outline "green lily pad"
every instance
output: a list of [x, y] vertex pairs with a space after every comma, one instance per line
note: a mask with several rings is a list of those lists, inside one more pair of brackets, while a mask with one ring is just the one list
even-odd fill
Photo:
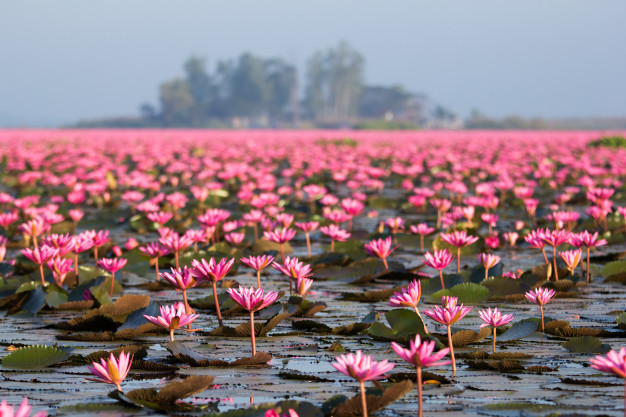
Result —
[[611, 350], [610, 346], [602, 343], [602, 342], [599, 338], [590, 336], [583, 336], [581, 337], [575, 337], [563, 343], [562, 342], [562, 346], [572, 353], [594, 353], [605, 354]]
[[53, 308], [65, 303], [68, 302], [68, 294], [61, 288], [54, 284], [50, 284], [47, 289], [47, 293], [45, 299], [46, 304], [50, 307]]
[[2, 368], [19, 369], [34, 369], [47, 367], [66, 360], [70, 356], [70, 352], [53, 346], [35, 345], [31, 345], [19, 349], [2, 358]]
[[619, 274], [626, 273], [626, 261], [614, 261], [604, 265], [599, 273], [605, 278], [610, 276]]
[[423, 322], [420, 318], [414, 311], [405, 309], [394, 309], [385, 313], [385, 317], [390, 326], [389, 327], [379, 322], [372, 323], [367, 332], [371, 337], [377, 340], [407, 342], [412, 339], [416, 334], [425, 335]]
[[486, 300], [489, 297], [490, 293], [489, 289], [481, 285], [473, 283], [461, 283], [449, 289], [441, 290], [436, 292], [431, 296], [429, 301], [433, 303], [440, 303], [443, 296], [452, 296], [457, 297], [460, 303], [469, 304], [476, 304]]
[[619, 328], [622, 329], [626, 330], [626, 312], [622, 313], [616, 317], [616, 322]]

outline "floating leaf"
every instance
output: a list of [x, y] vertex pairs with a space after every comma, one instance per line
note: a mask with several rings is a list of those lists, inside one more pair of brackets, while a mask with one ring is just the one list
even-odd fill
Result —
[[470, 304], [476, 304], [486, 300], [489, 296], [490, 292], [489, 289], [481, 285], [473, 283], [464, 283], [453, 286], [452, 288], [438, 291], [431, 296], [429, 301], [433, 303], [441, 303], [442, 297], [445, 296], [451, 296], [458, 297], [459, 303]]
[[601, 276], [605, 277], [609, 277], [615, 275], [626, 273], [626, 261], [613, 261], [603, 266], [600, 272]]
[[626, 330], [626, 312], [622, 313], [616, 317], [616, 322], [619, 328], [625, 330]]
[[34, 369], [46, 367], [66, 360], [70, 355], [69, 351], [63, 350], [53, 346], [35, 345], [31, 345], [19, 349], [2, 358], [2, 368], [23, 369]]
[[26, 301], [22, 306], [22, 310], [29, 312], [34, 315], [38, 312], [45, 306], [46, 302], [45, 300], [47, 295], [43, 287], [39, 286], [33, 290], [29, 292], [29, 297]]
[[522, 282], [506, 277], [496, 277], [483, 280], [480, 284], [484, 286], [490, 290], [491, 297], [501, 297], [514, 294], [523, 294], [528, 291], [530, 287]]
[[472, 369], [475, 370], [495, 370], [501, 372], [516, 372], [524, 370], [524, 367], [518, 361], [514, 360], [497, 360], [493, 361], [473, 360], [468, 360], [464, 362]]
[[562, 346], [571, 352], [576, 353], [595, 353], [604, 354], [611, 350], [610, 346], [603, 344], [601, 340], [595, 337], [589, 336], [583, 336], [581, 337], [575, 337], [563, 343], [562, 342]]
[[516, 323], [510, 328], [505, 332], [501, 335], [497, 337], [497, 341], [504, 342], [520, 339], [529, 335], [533, 333], [537, 330], [538, 326], [537, 322], [528, 320], [523, 320]]
[[[473, 283], [480, 283], [484, 281], [485, 275], [485, 269], [481, 264], [471, 270], [469, 281]], [[488, 273], [488, 277], [500, 277], [502, 276], [504, 264], [500, 262], [493, 267], [489, 269]]]
[[371, 325], [368, 330], [368, 334], [373, 338], [377, 340], [390, 341], [407, 342], [417, 334], [424, 335], [424, 325], [421, 319], [414, 311], [405, 309], [394, 309], [385, 313], [385, 317], [391, 327], [386, 326], [380, 322], [376, 322]]

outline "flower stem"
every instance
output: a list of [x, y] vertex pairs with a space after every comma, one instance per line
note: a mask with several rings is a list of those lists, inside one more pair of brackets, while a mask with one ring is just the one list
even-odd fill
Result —
[[113, 297], [113, 293], [115, 280], [115, 272], [112, 272], [110, 292], [110, 296], [111, 298]]
[[223, 325], [222, 320], [222, 318], [218, 300], [217, 293], [216, 281], [212, 281], [213, 289], [214, 301], [220, 327]]
[[94, 247], [94, 256], [96, 267], [99, 265], [97, 265], [98, 259], [98, 247]]
[[179, 269], [179, 255], [178, 251], [175, 251], [175, 260], [176, 268]]
[[557, 254], [556, 250], [556, 246], [553, 246], [553, 265], [555, 280], [558, 281], [559, 279], [558, 275], [557, 262], [556, 256]]
[[460, 273], [460, 263], [461, 251], [461, 247], [458, 247], [457, 250], [457, 273]]
[[424, 235], [420, 235], [420, 252], [424, 253]]
[[331, 239], [330, 253], [333, 253], [334, 251], [334, 246], [335, 242], [334, 239]]
[[587, 260], [586, 273], [586, 282], [589, 283], [591, 278], [590, 275], [590, 247], [587, 247], [587, 255], [586, 262]]
[[442, 270], [440, 268], [439, 273], [442, 289], [445, 289], [445, 286], [443, 278]]
[[427, 331], [426, 325], [416, 305], [414, 306], [414, 310], [422, 322], [424, 326], [424, 330], [427, 335], [428, 333], [428, 329]]
[[174, 329], [170, 329], [170, 341], [173, 342], [174, 340]]
[[367, 404], [366, 393], [364, 383], [364, 381], [360, 381], [361, 400], [361, 404], [363, 413], [363, 417], [367, 417], [368, 416], [367, 409]]
[[281, 259], [281, 263], [285, 264], [284, 263], [285, 259], [284, 253], [284, 250], [283, 243], [280, 243], [280, 249]]
[[453, 347], [451, 331], [451, 326], [448, 325], [447, 328], [448, 340], [448, 344], [450, 349], [450, 353], [452, 361], [453, 371], [453, 376], [456, 375], [456, 365]]
[[544, 318], [543, 305], [540, 304], [539, 307], [540, 305], [541, 322], [541, 329], [542, 333], [545, 333]]
[[256, 354], [256, 343], [255, 336], [254, 317], [254, 312], [250, 310], [250, 317], [251, 331], [252, 351], [253, 358]]
[[78, 263], [78, 253], [75, 254], [74, 265], [75, 272], [76, 282], [77, 287], [80, 283], [79, 280]]
[[496, 351], [496, 328], [494, 325], [493, 330], [493, 352], [495, 355]]
[[307, 249], [308, 257], [311, 258], [311, 246], [309, 232], [306, 232], [305, 234], [307, 245]]
[[261, 283], [260, 278], [261, 280], [261, 271], [259, 270], [255, 271], [257, 272], [257, 288], [261, 288]]
[[160, 280], [159, 269], [159, 257], [156, 257], [155, 260], [155, 267], [156, 277], [156, 281], [158, 281]]
[[382, 258], [385, 268], [385, 270], [389, 270], [388, 264], [386, 260], [386, 258]]
[[485, 268], [485, 275], [484, 280], [487, 280], [488, 278], [488, 274], [489, 268]]
[[422, 417], [423, 415], [423, 401], [422, 396], [423, 398], [422, 391], [423, 387], [422, 386], [422, 368], [418, 366], [416, 369], [417, 369], [417, 379], [418, 401], [418, 417]]
[[43, 268], [43, 264], [40, 264], [39, 266], [41, 278], [42, 287], [45, 286], [44, 273]]

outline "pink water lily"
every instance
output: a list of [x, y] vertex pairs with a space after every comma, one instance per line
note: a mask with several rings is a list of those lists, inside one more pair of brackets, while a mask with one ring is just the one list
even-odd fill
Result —
[[152, 316], [144, 315], [143, 317], [154, 324], [170, 331], [170, 341], [174, 342], [174, 331], [179, 328], [188, 325], [198, 318], [200, 314], [187, 314], [185, 310], [185, 304], [178, 302], [169, 306], [161, 306], [159, 316]]
[[540, 309], [541, 319], [541, 331], [544, 332], [545, 331], [544, 322], [544, 317], [543, 306], [546, 304], [555, 296], [556, 292], [554, 289], [550, 289], [542, 287], [540, 287], [533, 290], [531, 290], [525, 293], [526, 298], [530, 301], [534, 303], [539, 305]]
[[614, 374], [618, 377], [624, 378], [625, 388], [624, 407], [625, 405], [625, 417], [626, 415], [626, 348], [621, 348], [619, 351], [611, 350], [604, 356], [598, 355], [594, 358], [590, 359], [591, 367], [600, 371]]
[[122, 351], [117, 360], [111, 352], [110, 357], [107, 361], [103, 357], [98, 364], [98, 362], [94, 362], [88, 368], [92, 374], [98, 378], [86, 378], [91, 381], [108, 383], [115, 385], [118, 390], [122, 392], [121, 384], [126, 377], [131, 367], [134, 355]]
[[[6, 400], [2, 400], [0, 403], [0, 417], [29, 417], [31, 412], [32, 406], [28, 404], [28, 398], [24, 397], [17, 411], [14, 410], [14, 406], [8, 404]], [[47, 411], [41, 411], [36, 413], [31, 417], [47, 417]]]
[[432, 254], [428, 252], [424, 254], [425, 260], [422, 261], [424, 264], [434, 269], [438, 270], [442, 289], [445, 289], [445, 286], [443, 278], [443, 270], [452, 262], [453, 256], [447, 249], [443, 249], [439, 250], [434, 250]]
[[392, 247], [392, 240], [390, 236], [385, 239], [380, 238], [380, 239], [373, 240], [368, 243], [364, 245], [365, 250], [368, 254], [372, 256], [376, 256], [383, 260], [385, 270], [389, 270], [388, 264], [386, 260], [389, 256], [397, 247]]
[[456, 366], [452, 341], [451, 328], [452, 325], [469, 313], [472, 308], [470, 307], [466, 307], [462, 304], [457, 306], [458, 298], [456, 297], [443, 296], [442, 299], [442, 307], [436, 306], [431, 310], [425, 310], [424, 313], [436, 321], [446, 326], [447, 327], [448, 343], [452, 360], [453, 370], [453, 375], [456, 375]]
[[445, 242], [457, 248], [457, 273], [461, 272], [460, 271], [460, 264], [461, 248], [472, 244], [478, 241], [478, 237], [468, 235], [464, 230], [462, 231], [456, 231], [447, 234], [443, 233], [440, 235], [441, 241]]
[[304, 232], [305, 232], [305, 236], [307, 244], [307, 251], [309, 259], [311, 256], [311, 254], [310, 232], [316, 230], [319, 226], [319, 222], [313, 221], [309, 222], [300, 222], [302, 223], [296, 222], [295, 225], [296, 227]]
[[123, 268], [126, 264], [127, 260], [123, 258], [103, 258], [97, 261], [97, 266], [103, 269], [112, 274], [112, 277], [110, 291], [110, 296], [113, 297], [113, 292], [115, 280], [115, 273]]
[[417, 315], [419, 316], [422, 321], [424, 325], [424, 329], [425, 333], [428, 333], [425, 323], [417, 307], [418, 304], [421, 298], [421, 280], [413, 280], [407, 288], [402, 288], [402, 291], [399, 293], [394, 291], [394, 295], [389, 298], [388, 305], [395, 307], [412, 307]]
[[281, 257], [281, 261], [285, 262], [284, 261], [285, 258], [284, 253], [284, 244], [289, 241], [295, 236], [296, 232], [294, 229], [284, 227], [282, 228], [277, 228], [272, 231], [264, 231], [264, 237], [268, 240], [279, 244]]
[[484, 280], [488, 279], [489, 275], [488, 274], [489, 270], [495, 266], [496, 264], [500, 262], [501, 258], [498, 256], [493, 254], [487, 253], [482, 253], [478, 255], [478, 258], [482, 265], [485, 270], [485, 275]]
[[422, 368], [425, 367], [449, 365], [453, 361], [442, 361], [440, 360], [450, 352], [449, 348], [442, 349], [438, 352], [433, 354], [435, 346], [435, 341], [422, 341], [419, 335], [416, 335], [414, 340], [410, 341], [409, 349], [404, 348], [395, 342], [391, 342], [391, 346], [395, 353], [402, 359], [416, 367], [417, 379], [418, 401], [418, 416], [422, 417], [423, 413], [422, 386]]
[[256, 271], [257, 279], [257, 288], [261, 288], [261, 283], [260, 279], [261, 275], [261, 271], [270, 265], [274, 261], [274, 257], [271, 255], [264, 255], [254, 256], [250, 256], [245, 258], [241, 258], [240, 261], [244, 264], [252, 268]]
[[483, 310], [479, 311], [479, 317], [484, 323], [480, 325], [481, 328], [490, 326], [493, 327], [493, 343], [492, 348], [494, 354], [496, 351], [496, 328], [508, 324], [515, 317], [511, 314], [502, 315], [500, 311], [499, 312], [496, 306], [494, 309], [488, 308], [487, 310]]
[[204, 259], [192, 261], [192, 268], [189, 273], [194, 277], [197, 278], [199, 282], [206, 280], [212, 282], [214, 301], [220, 327], [223, 323], [217, 294], [217, 281], [222, 280], [231, 269], [234, 263], [235, 259], [226, 260], [226, 258], [223, 258], [217, 263], [212, 256], [208, 262]]
[[28, 248], [21, 250], [21, 253], [30, 260], [39, 266], [41, 281], [42, 286], [45, 286], [45, 282], [43, 269], [43, 265], [45, 264], [54, 257], [57, 256], [58, 250], [55, 248], [45, 245], [44, 246], [33, 249]]
[[335, 241], [343, 242], [349, 239], [351, 235], [349, 232], [340, 228], [335, 224], [330, 224], [332, 225], [324, 226], [319, 228], [320, 232], [326, 235], [331, 238], [331, 242], [330, 253], [334, 252], [334, 247]]
[[363, 417], [368, 417], [366, 396], [364, 383], [366, 381], [379, 379], [384, 377], [384, 374], [394, 368], [395, 364], [391, 363], [386, 360], [378, 362], [373, 360], [371, 356], [363, 354], [361, 350], [357, 350], [356, 354], [350, 353], [336, 357], [336, 362], [330, 363], [334, 368], [340, 372], [357, 380], [360, 384], [361, 396], [361, 404]]
[[290, 293], [292, 292], [292, 279], [305, 278], [309, 278], [312, 274], [311, 266], [300, 261], [296, 258], [287, 257], [282, 265], [276, 262], [271, 263], [273, 267], [284, 274], [289, 277], [289, 281]]
[[164, 279], [182, 292], [183, 298], [183, 302], [185, 305], [187, 314], [191, 314], [192, 312], [188, 302], [187, 295], [187, 290], [197, 285], [197, 281], [194, 276], [189, 269], [185, 266], [183, 269], [179, 268], [171, 268], [171, 273], [166, 272], [159, 275]]
[[233, 288], [227, 290], [229, 295], [234, 301], [245, 309], [249, 311], [250, 315], [250, 323], [252, 346], [252, 356], [256, 356], [256, 347], [254, 319], [254, 312], [258, 311], [268, 306], [278, 299], [279, 294], [273, 291], [270, 291], [264, 294], [264, 288], [253, 289], [252, 287], [246, 288], [240, 285], [238, 290]]

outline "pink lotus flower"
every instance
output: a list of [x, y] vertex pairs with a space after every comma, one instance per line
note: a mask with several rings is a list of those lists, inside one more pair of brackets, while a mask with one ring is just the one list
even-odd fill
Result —
[[502, 316], [500, 310], [499, 312], [496, 306], [494, 309], [488, 308], [487, 310], [483, 310], [479, 311], [479, 317], [484, 323], [480, 325], [481, 328], [490, 326], [493, 327], [493, 353], [497, 352], [496, 351], [496, 328], [508, 324], [515, 317], [511, 314], [503, 315]]
[[392, 247], [392, 242], [391, 237], [387, 237], [384, 241], [382, 238], [370, 241], [370, 242], [364, 245], [365, 250], [368, 254], [372, 256], [376, 256], [382, 259], [385, 267], [385, 271], [389, 269], [386, 259], [397, 247]]
[[256, 356], [256, 348], [254, 318], [254, 312], [258, 311], [272, 304], [280, 295], [274, 291], [270, 291], [264, 295], [264, 289], [260, 288], [256, 290], [252, 287], [246, 288], [240, 285], [238, 290], [231, 288], [227, 290], [232, 299], [250, 313], [250, 323], [252, 346], [252, 356]]
[[580, 250], [572, 250], [568, 251], [563, 251], [559, 253], [559, 255], [566, 265], [571, 275], [574, 275], [574, 270], [578, 265], [581, 259], [582, 255]]
[[46, 231], [48, 227], [45, 222], [42, 218], [35, 218], [24, 223], [18, 226], [18, 231], [29, 238], [33, 238], [34, 247], [36, 248], [38, 247], [37, 236], [41, 235]]
[[284, 243], [290, 241], [295, 236], [296, 232], [294, 229], [288, 228], [277, 228], [273, 231], [265, 231], [264, 236], [267, 240], [280, 244], [281, 261], [284, 261]]
[[33, 249], [28, 248], [21, 250], [22, 254], [29, 259], [39, 266], [42, 286], [45, 286], [45, 283], [43, 269], [43, 265], [53, 258], [53, 257], [57, 256], [58, 250], [49, 246], [45, 245], [44, 246]]
[[429, 251], [424, 255], [425, 259], [421, 262], [430, 267], [439, 271], [440, 280], [442, 289], [446, 289], [445, 288], [442, 271], [452, 262], [453, 256], [447, 249], [443, 249], [439, 250], [434, 250], [432, 255]]
[[94, 230], [91, 231], [89, 231], [93, 242], [94, 254], [94, 258], [97, 266], [98, 258], [98, 249], [111, 241], [109, 237], [109, 230], [101, 230], [97, 232]]
[[287, 257], [282, 265], [276, 262], [271, 263], [273, 267], [284, 274], [289, 277], [290, 293], [292, 292], [292, 279], [305, 278], [309, 278], [312, 274], [311, 266], [300, 261], [296, 258]]
[[424, 237], [431, 234], [435, 231], [435, 228], [430, 227], [425, 223], [421, 223], [417, 225], [411, 225], [409, 229], [411, 233], [420, 235], [420, 251], [424, 253]]
[[402, 293], [394, 292], [394, 296], [391, 296], [389, 300], [388, 305], [394, 307], [412, 307], [417, 315], [419, 316], [422, 321], [424, 325], [424, 329], [425, 333], [428, 333], [425, 323], [417, 307], [417, 305], [421, 298], [421, 280], [414, 280], [409, 284], [408, 288], [402, 288]]
[[112, 258], [114, 259], [107, 258], [103, 258], [98, 261], [97, 266], [103, 269], [112, 274], [112, 278], [110, 291], [110, 295], [112, 298], [113, 293], [115, 278], [115, 273], [123, 268], [126, 264], [127, 260], [123, 258]]
[[266, 411], [265, 416], [266, 417], [300, 417], [294, 409], [289, 409], [287, 413], [279, 414], [276, 410], [272, 409]]
[[593, 368], [604, 372], [611, 373], [617, 376], [625, 379], [625, 396], [624, 400], [625, 414], [626, 417], [626, 348], [622, 348], [617, 352], [614, 350], [609, 351], [606, 356], [597, 355], [595, 358], [590, 359], [592, 369]]
[[569, 243], [577, 247], [585, 246], [587, 254], [586, 259], [586, 281], [589, 282], [591, 281], [590, 268], [590, 249], [600, 246], [606, 245], [607, 241], [604, 239], [598, 239], [598, 232], [591, 234], [587, 230], [576, 234], [574, 233], [570, 234], [570, 238]]
[[156, 280], [159, 281], [160, 277], [159, 270], [159, 258], [166, 255], [170, 253], [169, 250], [158, 242], [151, 242], [143, 246], [139, 247], [139, 251], [140, 251], [151, 258], [150, 263], [155, 265]]
[[[29, 417], [32, 407], [28, 403], [28, 398], [24, 397], [16, 413], [14, 410], [14, 406], [8, 404], [6, 400], [3, 400], [0, 404], [0, 416], [5, 417]], [[47, 411], [41, 411], [36, 413], [31, 417], [47, 417]]]
[[93, 362], [91, 366], [88, 367], [91, 373], [97, 377], [97, 379], [87, 378], [87, 380], [107, 383], [115, 385], [118, 390], [121, 391], [121, 383], [126, 377], [132, 365], [133, 355], [122, 351], [117, 360], [116, 360], [112, 352], [107, 362], [103, 357], [98, 364], [98, 362]]
[[171, 233], [166, 236], [159, 239], [159, 242], [171, 252], [175, 254], [175, 260], [176, 268], [179, 268], [179, 253], [184, 250], [191, 246], [193, 242], [192, 239], [184, 235], [180, 236], [176, 233]]
[[72, 265], [73, 263], [71, 259], [67, 259], [58, 257], [56, 257], [51, 260], [47, 262], [47, 267], [51, 270], [56, 284], [60, 287], [62, 286], [67, 274], [73, 270]]
[[553, 247], [553, 272], [556, 282], [559, 278], [558, 276], [557, 259], [557, 247], [561, 245], [569, 242], [570, 238], [570, 232], [563, 230], [555, 230], [551, 231], [547, 229], [542, 237], [545, 242], [549, 245]]
[[368, 417], [366, 397], [364, 382], [366, 381], [379, 379], [385, 377], [384, 374], [394, 368], [395, 364], [390, 363], [386, 360], [379, 362], [374, 361], [371, 356], [362, 354], [361, 350], [357, 350], [356, 354], [351, 353], [338, 356], [335, 362], [330, 364], [340, 372], [355, 379], [359, 382], [361, 390], [361, 405], [364, 417]]
[[332, 225], [320, 227], [319, 231], [331, 238], [331, 244], [330, 253], [334, 252], [334, 244], [336, 240], [342, 242], [347, 240], [350, 238], [351, 234], [345, 230], [341, 229], [335, 224], [330, 224]]
[[505, 232], [503, 235], [504, 239], [509, 245], [509, 247], [513, 247], [516, 243], [518, 238], [519, 238], [519, 234], [516, 232]]
[[556, 294], [556, 290], [540, 287], [533, 290], [531, 290], [525, 293], [526, 298], [530, 301], [539, 305], [540, 309], [541, 319], [541, 331], [545, 332], [544, 321], [543, 305], [547, 304]]
[[146, 216], [149, 220], [158, 224], [162, 227], [164, 225], [173, 217], [173, 213], [169, 212], [157, 211], [156, 212], [152, 212], [147, 214]]
[[261, 255], [257, 256], [250, 256], [246, 258], [241, 258], [240, 261], [246, 265], [256, 270], [257, 276], [257, 288], [261, 288], [260, 277], [261, 271], [271, 264], [274, 260], [274, 257], [270, 255]]
[[425, 310], [424, 313], [439, 323], [446, 325], [448, 337], [448, 343], [451, 355], [453, 367], [453, 375], [456, 375], [456, 366], [452, 341], [451, 326], [470, 312], [471, 307], [466, 307], [462, 304], [459, 306], [457, 305], [458, 297], [452, 297], [444, 296], [442, 299], [442, 307], [437, 306], [433, 307], [433, 310]]
[[316, 230], [319, 226], [319, 222], [313, 221], [309, 222], [304, 222], [300, 223], [296, 221], [295, 226], [299, 229], [306, 233], [305, 234], [307, 245], [307, 251], [309, 259], [311, 256], [311, 254], [310, 232]]
[[422, 368], [425, 367], [449, 365], [453, 361], [442, 361], [440, 360], [450, 352], [449, 348], [442, 349], [438, 352], [433, 354], [435, 343], [434, 341], [421, 341], [420, 335], [416, 335], [414, 340], [410, 341], [409, 350], [394, 342], [391, 342], [391, 346], [395, 353], [402, 359], [416, 367], [417, 377], [418, 403], [418, 417], [422, 417], [423, 413], [422, 384]]
[[169, 330], [170, 334], [170, 341], [174, 341], [174, 331], [180, 327], [188, 325], [198, 318], [200, 314], [192, 314], [188, 315], [185, 310], [185, 304], [178, 302], [170, 306], [160, 306], [160, 315], [156, 317], [152, 316], [144, 315], [144, 318], [156, 325]]
[[226, 242], [227, 241], [234, 246], [236, 246], [240, 245], [243, 241], [245, 237], [245, 233], [232, 232], [225, 235]]
[[183, 297], [183, 301], [185, 305], [186, 310], [186, 314], [191, 314], [192, 312], [187, 299], [187, 290], [195, 286], [197, 282], [194, 276], [192, 275], [191, 270], [186, 267], [182, 268], [184, 269], [179, 268], [175, 269], [170, 267], [172, 273], [161, 273], [160, 276], [182, 292]]
[[405, 220], [400, 217], [397, 217], [393, 218], [389, 218], [385, 221], [385, 225], [390, 229], [392, 234], [395, 234], [404, 229]]
[[6, 230], [8, 230], [9, 226], [14, 223], [19, 219], [19, 215], [17, 212], [13, 211], [14, 212], [8, 212], [0, 213], [0, 226], [1, 226]]
[[478, 254], [478, 258], [482, 265], [485, 270], [485, 280], [488, 279], [488, 271], [492, 268], [498, 263], [499, 263], [501, 259], [499, 256], [492, 254], [484, 253]]
[[312, 285], [314, 281], [311, 279], [303, 277], [298, 277], [296, 280], [296, 286], [295, 284], [297, 294], [301, 297], [304, 298], [304, 297]]
[[196, 278], [198, 278], [198, 282], [206, 280], [211, 281], [213, 288], [214, 301], [218, 318], [219, 324], [221, 327], [223, 324], [217, 294], [217, 282], [225, 277], [233, 266], [235, 259], [233, 258], [228, 261], [223, 257], [218, 264], [212, 256], [207, 264], [206, 259], [201, 259], [201, 261], [195, 260], [192, 261], [192, 268], [189, 273]]
[[447, 234], [443, 233], [440, 236], [441, 240], [457, 248], [457, 273], [461, 272], [460, 271], [460, 262], [461, 248], [472, 244], [478, 241], [478, 237], [470, 236], [464, 231], [456, 231]]

